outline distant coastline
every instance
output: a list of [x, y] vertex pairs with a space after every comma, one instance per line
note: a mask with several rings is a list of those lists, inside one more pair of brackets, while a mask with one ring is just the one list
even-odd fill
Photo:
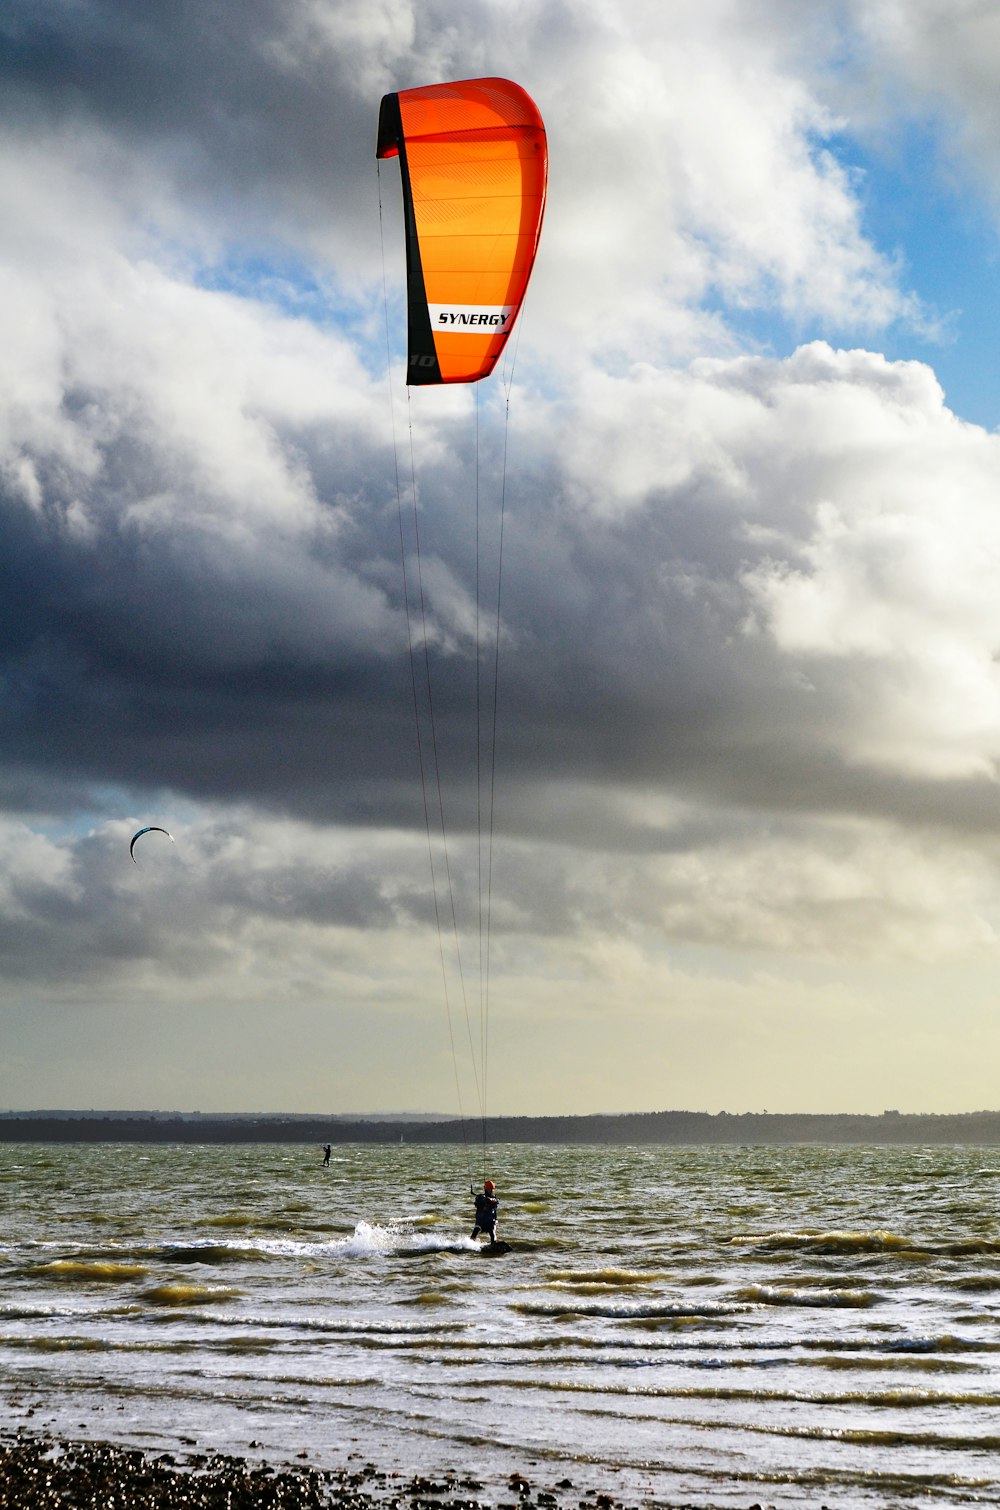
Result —
[[[1000, 1145], [1000, 1111], [942, 1114], [885, 1112], [880, 1115], [665, 1112], [536, 1117], [489, 1117], [485, 1124], [485, 1140], [490, 1143], [531, 1143], [612, 1145], [749, 1144], [967, 1144]], [[482, 1121], [401, 1115], [393, 1118], [265, 1114], [46, 1112], [0, 1113], [0, 1143], [30, 1142], [89, 1143], [336, 1143], [459, 1143], [468, 1138], [473, 1125], [477, 1143], [483, 1135]]]

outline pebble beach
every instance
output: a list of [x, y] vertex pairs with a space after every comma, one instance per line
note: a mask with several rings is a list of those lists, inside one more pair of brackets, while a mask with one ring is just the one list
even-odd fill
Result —
[[[320, 1470], [304, 1464], [273, 1464], [218, 1454], [146, 1452], [105, 1442], [75, 1441], [22, 1431], [0, 1439], [0, 1506], [8, 1510], [128, 1510], [404, 1510], [570, 1510], [626, 1510], [621, 1501], [593, 1489], [580, 1496], [569, 1479], [544, 1487], [515, 1472], [496, 1496], [483, 1497], [483, 1482], [452, 1469], [437, 1478], [383, 1471], [371, 1462], [340, 1470]], [[697, 1510], [694, 1506], [677, 1506], [669, 1510]], [[765, 1510], [758, 1503], [749, 1510]]]

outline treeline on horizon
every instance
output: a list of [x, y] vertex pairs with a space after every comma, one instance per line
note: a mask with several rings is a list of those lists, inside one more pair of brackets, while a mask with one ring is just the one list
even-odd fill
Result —
[[[880, 1115], [746, 1113], [742, 1114], [666, 1111], [651, 1113], [534, 1117], [496, 1117], [474, 1121], [475, 1133], [489, 1143], [616, 1144], [968, 1143], [1000, 1144], [1000, 1111], [942, 1114], [885, 1112]], [[459, 1143], [469, 1138], [470, 1120], [431, 1121], [293, 1117], [276, 1114], [190, 1117], [140, 1113], [86, 1114], [7, 1113], [0, 1117], [0, 1142], [137, 1142], [205, 1144], [238, 1143]]]

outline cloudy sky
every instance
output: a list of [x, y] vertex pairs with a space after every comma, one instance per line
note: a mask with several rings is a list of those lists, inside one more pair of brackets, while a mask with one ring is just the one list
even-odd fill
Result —
[[[0, 1107], [442, 1111], [503, 1114], [638, 1110], [967, 1110], [1000, 1105], [1000, 100], [1000, 17], [982, 0], [345, 0], [7, 1], [0, 21]], [[373, 157], [379, 100], [386, 91], [485, 74], [517, 79], [539, 104], [550, 137], [549, 207], [510, 382], [406, 393], [398, 169]], [[415, 593], [414, 480], [425, 617], [412, 617], [425, 780], [421, 783], [402, 566]], [[494, 807], [488, 763], [501, 495], [503, 539]], [[421, 646], [430, 672], [445, 838], [437, 808]], [[477, 786], [477, 577], [481, 755]]]

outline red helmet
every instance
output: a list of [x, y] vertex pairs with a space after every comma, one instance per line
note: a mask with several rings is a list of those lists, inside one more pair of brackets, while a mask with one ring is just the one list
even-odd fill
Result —
[[484, 1183], [484, 1191], [491, 1192], [495, 1190], [495, 1183], [491, 1180], [486, 1180]]

